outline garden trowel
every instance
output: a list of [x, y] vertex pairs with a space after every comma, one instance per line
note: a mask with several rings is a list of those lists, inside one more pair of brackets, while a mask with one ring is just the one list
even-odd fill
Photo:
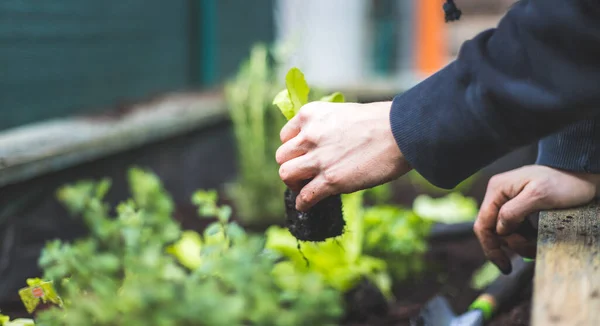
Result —
[[411, 320], [411, 326], [481, 326], [492, 317], [499, 308], [506, 303], [526, 284], [532, 280], [534, 269], [534, 262], [524, 260], [519, 257], [512, 260], [513, 268], [511, 273], [507, 275], [501, 275], [480, 295], [476, 298], [470, 306], [467, 312], [458, 316], [454, 314], [446, 298], [442, 296], [437, 296], [432, 299], [424, 306], [419, 315]]

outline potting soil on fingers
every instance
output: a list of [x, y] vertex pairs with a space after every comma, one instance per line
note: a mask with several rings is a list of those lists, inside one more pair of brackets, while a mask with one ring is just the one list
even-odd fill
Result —
[[316, 242], [322, 241], [342, 235], [344, 231], [345, 223], [343, 216], [341, 195], [337, 195], [331, 196], [322, 200], [306, 212], [301, 212], [295, 209], [296, 198], [298, 193], [294, 192], [287, 188], [284, 195], [286, 211], [286, 225], [292, 235], [298, 240]]

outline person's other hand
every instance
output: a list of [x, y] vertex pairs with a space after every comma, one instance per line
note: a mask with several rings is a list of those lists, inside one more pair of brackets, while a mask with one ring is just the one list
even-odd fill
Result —
[[321, 200], [331, 195], [348, 193], [376, 186], [390, 181], [404, 174], [410, 170], [393, 136], [389, 119], [391, 102], [382, 102], [366, 104], [349, 103], [311, 102], [301, 108], [297, 115], [282, 128], [280, 136], [283, 144], [276, 152], [276, 160], [280, 166], [279, 174], [284, 183], [292, 190], [298, 192], [296, 208], [301, 211], [305, 211]]
[[531, 258], [535, 256], [535, 243], [515, 232], [526, 217], [541, 210], [567, 208], [589, 203], [597, 194], [600, 175], [594, 174], [573, 173], [544, 166], [530, 165], [494, 176], [490, 179], [487, 190], [474, 226], [474, 230], [481, 244], [486, 257], [497, 266], [503, 273], [508, 274], [512, 268], [508, 257], [501, 247], [505, 245], [520, 255]]

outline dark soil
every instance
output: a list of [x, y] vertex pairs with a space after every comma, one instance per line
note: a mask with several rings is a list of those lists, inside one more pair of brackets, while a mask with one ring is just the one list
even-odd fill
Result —
[[286, 213], [286, 226], [292, 235], [298, 240], [303, 241], [319, 242], [342, 235], [345, 227], [345, 222], [343, 216], [341, 195], [336, 195], [328, 197], [318, 203], [306, 212], [301, 212], [295, 209], [296, 200], [298, 193], [286, 188], [284, 198]]
[[[427, 260], [433, 267], [418, 279], [408, 281], [393, 287], [396, 300], [389, 308], [388, 312], [384, 315], [378, 315], [372, 316], [365, 321], [349, 321], [343, 326], [382, 326], [389, 325], [406, 326], [410, 325], [410, 318], [418, 315], [421, 307], [430, 299], [438, 294], [446, 297], [455, 313], [460, 314], [466, 311], [468, 307], [480, 292], [470, 288], [469, 284], [472, 273], [485, 262], [484, 256], [476, 239], [472, 238], [459, 241], [430, 243], [430, 250], [427, 256]], [[531, 297], [531, 285], [518, 293], [512, 302], [503, 307], [488, 325], [494, 326], [529, 326], [529, 316]]]

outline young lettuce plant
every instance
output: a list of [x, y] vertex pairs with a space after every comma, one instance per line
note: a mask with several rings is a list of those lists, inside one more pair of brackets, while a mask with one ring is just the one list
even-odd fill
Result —
[[436, 223], [443, 223], [450, 224], [471, 221], [476, 217], [478, 208], [477, 203], [473, 198], [465, 197], [458, 193], [451, 193], [444, 197], [434, 199], [425, 195], [418, 196], [414, 201], [412, 209], [404, 208], [396, 205], [380, 204], [366, 208], [364, 220], [365, 230], [364, 245], [366, 253], [385, 260], [395, 282], [403, 281], [410, 277], [420, 274], [426, 267], [424, 256], [428, 248], [428, 238], [432, 226]]
[[[345, 223], [342, 210], [342, 201], [340, 195], [333, 195], [322, 200], [306, 212], [301, 212], [295, 209], [295, 204], [298, 193], [286, 188], [284, 195], [284, 200], [286, 212], [286, 225], [288, 229], [295, 238], [299, 240], [316, 242], [339, 236], [344, 232]], [[303, 73], [299, 69], [294, 67], [289, 70], [285, 78], [286, 88], [278, 93], [274, 98], [273, 102], [288, 120], [292, 119], [298, 112], [302, 106], [308, 103], [310, 90]], [[319, 101], [336, 102], [345, 102], [343, 94], [337, 92], [323, 97]], [[310, 181], [306, 179], [306, 184]]]
[[377, 257], [386, 261], [394, 282], [404, 281], [411, 276], [421, 273], [425, 269], [424, 255], [428, 249], [427, 242], [427, 237], [433, 223], [418, 216], [412, 210], [389, 204], [381, 204], [365, 209], [364, 220], [364, 249], [367, 254]]
[[391, 288], [391, 281], [385, 260], [367, 255], [363, 252], [363, 243], [365, 235], [363, 220], [363, 191], [342, 196], [346, 214], [347, 230], [341, 237], [320, 242], [300, 242], [285, 229], [277, 226], [271, 226], [266, 232], [266, 249], [270, 250], [283, 257], [276, 265], [272, 273], [279, 283], [288, 284], [296, 284], [296, 279], [306, 274], [315, 273], [321, 277], [326, 284], [346, 294], [348, 311], [360, 308], [367, 311], [363, 314], [386, 311], [388, 301], [393, 299]]

